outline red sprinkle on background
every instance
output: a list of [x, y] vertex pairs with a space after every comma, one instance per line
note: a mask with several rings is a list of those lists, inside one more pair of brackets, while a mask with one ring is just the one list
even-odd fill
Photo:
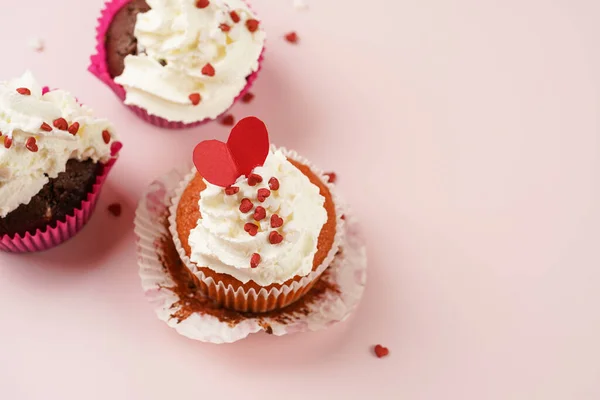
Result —
[[220, 121], [221, 124], [227, 126], [233, 126], [235, 122], [235, 119], [233, 115], [232, 114], [228, 114], [224, 116], [223, 116]]
[[4, 138], [4, 147], [8, 149], [11, 147], [12, 143], [12, 139], [10, 137], [6, 136]]
[[266, 210], [265, 208], [261, 206], [257, 206], [254, 213], [253, 218], [257, 221], [259, 221], [265, 218], [266, 216]]
[[29, 151], [33, 152], [37, 152], [38, 151], [38, 147], [36, 141], [37, 140], [33, 137], [29, 137], [26, 142], [26, 147]]
[[259, 24], [259, 21], [255, 19], [249, 19], [246, 21], [246, 25], [247, 29], [251, 32], [255, 32], [258, 28]]
[[256, 268], [259, 264], [261, 260], [261, 256], [257, 253], [253, 253], [253, 254], [250, 261], [251, 268]]
[[17, 88], [16, 90], [19, 94], [24, 95], [31, 95], [31, 91], [27, 88]]
[[282, 226], [284, 221], [283, 220], [283, 219], [276, 214], [274, 214], [271, 216], [270, 223], [271, 227], [274, 228], [278, 228]]
[[323, 174], [328, 177], [328, 182], [331, 183], [335, 183], [337, 179], [337, 177], [336, 173], [332, 172], [328, 172], [328, 173]]
[[226, 188], [225, 189], [225, 194], [228, 195], [234, 195], [238, 193], [240, 189], [239, 188], [239, 187], [234, 186], [230, 186]]
[[198, 93], [193, 93], [188, 96], [189, 98], [189, 99], [194, 106], [199, 104], [201, 100], [201, 95]]
[[249, 92], [248, 92], [246, 93], [245, 93], [241, 100], [244, 103], [249, 103], [253, 100], [255, 96], [253, 93]]
[[234, 23], [238, 23], [240, 20], [240, 18], [237, 12], [235, 11], [231, 11], [230, 14], [230, 16], [232, 20]]
[[44, 131], [48, 132], [52, 131], [53, 128], [48, 124], [45, 122], [41, 125], [40, 129]]
[[209, 6], [210, 2], [209, 0], [197, 0], [196, 5], [197, 8], [201, 9], [205, 8]]
[[252, 173], [248, 176], [247, 180], [249, 186], [254, 186], [257, 184], [262, 182], [263, 180], [263, 179], [260, 175]]
[[257, 194], [257, 198], [260, 202], [264, 202], [271, 194], [270, 190], [265, 188], [260, 188], [262, 189], [258, 189]]
[[77, 134], [80, 127], [80, 125], [78, 122], [74, 122], [70, 127], [69, 125], [68, 132], [71, 133], [72, 135], [76, 135]]
[[223, 23], [219, 25], [219, 27], [221, 30], [221, 31], [225, 32], [229, 32], [231, 28], [230, 27], [230, 26], [224, 23]]
[[209, 63], [207, 63], [202, 69], [201, 71], [203, 75], [209, 76], [212, 77], [215, 75], [215, 70], [213, 66]]
[[244, 230], [249, 234], [252, 236], [256, 236], [256, 235], [258, 231], [258, 226], [252, 223], [246, 223], [244, 226]]
[[60, 130], [66, 131], [68, 128], [68, 122], [63, 118], [59, 118], [53, 121], [54, 128], [55, 127]]
[[285, 40], [289, 42], [290, 43], [296, 44], [298, 41], [298, 36], [296, 32], [290, 32], [284, 36]]
[[104, 130], [102, 133], [103, 142], [104, 140], [105, 144], [108, 144], [110, 142], [111, 136], [108, 130]]
[[277, 232], [276, 231], [272, 231], [269, 235], [269, 242], [272, 244], [278, 244], [282, 242], [283, 240], [283, 236]]
[[113, 216], [118, 217], [121, 215], [122, 211], [122, 207], [120, 203], [113, 203], [109, 205], [107, 209]]
[[269, 179], [269, 186], [271, 190], [275, 191], [279, 189], [280, 185], [280, 184], [277, 178], [273, 177]]
[[373, 349], [375, 354], [378, 358], [381, 358], [387, 356], [389, 353], [389, 349], [379, 344], [376, 344]]
[[252, 201], [247, 198], [245, 198], [241, 200], [241, 203], [239, 209], [242, 213], [247, 213], [252, 210], [253, 206], [254, 208]]

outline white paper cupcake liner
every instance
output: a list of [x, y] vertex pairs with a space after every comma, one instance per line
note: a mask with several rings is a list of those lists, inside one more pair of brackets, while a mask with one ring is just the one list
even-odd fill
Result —
[[[236, 323], [226, 322], [208, 313], [196, 312], [183, 319], [174, 317], [181, 308], [182, 300], [173, 291], [174, 280], [164, 265], [164, 252], [160, 245], [161, 241], [168, 239], [170, 235], [166, 220], [173, 197], [181, 182], [189, 172], [189, 167], [170, 172], [152, 183], [140, 201], [136, 212], [135, 231], [137, 238], [137, 256], [142, 284], [146, 297], [154, 307], [158, 317], [182, 335], [191, 339], [214, 343], [228, 343], [240, 340], [252, 333], [264, 331], [278, 336], [291, 333], [321, 330], [346, 319], [361, 299], [366, 282], [366, 270], [367, 264], [366, 249], [356, 223], [347, 211], [344, 215], [345, 223], [341, 227], [345, 234], [340, 245], [341, 252], [336, 255], [326, 272], [320, 279], [331, 285], [337, 286], [337, 290], [326, 291], [305, 306], [304, 312], [299, 312], [292, 306], [289, 311], [285, 309], [263, 315], [246, 316], [239, 314], [240, 318]], [[343, 210], [338, 196], [335, 200], [338, 207]], [[305, 297], [311, 296], [314, 287]]]
[[[239, 311], [264, 312], [277, 308], [275, 299], [279, 300], [281, 296], [292, 300], [285, 303], [290, 304], [302, 295], [301, 291], [306, 291], [334, 260], [340, 244], [343, 240], [345, 222], [342, 218], [343, 212], [334, 185], [330, 183], [328, 178], [323, 171], [315, 167], [312, 163], [295, 152], [283, 148], [279, 148], [286, 157], [307, 166], [329, 189], [335, 207], [336, 219], [336, 232], [331, 249], [320, 266], [298, 281], [294, 281], [288, 285], [284, 285], [267, 290], [263, 288], [256, 292], [253, 288], [246, 292], [241, 286], [236, 290], [232, 285], [225, 286], [222, 282], [216, 282], [211, 276], [206, 276], [198, 266], [191, 261], [181, 243], [177, 229], [176, 213], [179, 202], [184, 191], [197, 172], [195, 168], [187, 174], [175, 192], [170, 209], [169, 228], [177, 250], [184, 264], [196, 275], [198, 279], [211, 289], [211, 293], [216, 293], [221, 303]], [[274, 146], [270, 146], [273, 151], [279, 150]], [[261, 296], [264, 301], [257, 301]]]

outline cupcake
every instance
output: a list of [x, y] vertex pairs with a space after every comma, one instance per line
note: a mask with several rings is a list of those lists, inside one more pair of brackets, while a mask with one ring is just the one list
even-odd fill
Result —
[[243, 0], [114, 0], [107, 4], [99, 23], [97, 54], [93, 56], [90, 71], [111, 87], [127, 106], [147, 121], [166, 128], [180, 128], [194, 126], [206, 121], [215, 119], [229, 109], [237, 99], [248, 91], [258, 72], [264, 48], [265, 34], [254, 13]]
[[213, 140], [201, 142], [194, 150], [195, 169], [183, 180], [173, 199], [169, 219], [169, 229], [181, 260], [198, 279], [200, 288], [206, 295], [223, 307], [242, 312], [264, 312], [286, 307], [306, 294], [332, 262], [338, 250], [343, 231], [342, 215], [325, 176], [296, 153], [270, 146], [265, 125], [256, 117], [242, 119], [233, 129], [226, 144]]
[[31, 73], [27, 72], [19, 78], [0, 84], [0, 250], [20, 252], [44, 250], [60, 243], [74, 235], [89, 219], [102, 184], [115, 161], [120, 143], [115, 142], [114, 129], [107, 120], [94, 117], [90, 108], [79, 104], [74, 96], [62, 90], [46, 91], [37, 83]]

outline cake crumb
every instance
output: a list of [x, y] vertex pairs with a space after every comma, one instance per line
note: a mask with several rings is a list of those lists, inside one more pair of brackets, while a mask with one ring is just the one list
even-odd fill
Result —
[[306, 1], [307, 0], [294, 0], [293, 2], [294, 8], [298, 11], [303, 11], [308, 9], [308, 5]]
[[42, 39], [38, 37], [33, 37], [28, 40], [28, 47], [32, 50], [38, 52], [42, 52], [44, 49], [44, 43]]
[[113, 203], [108, 206], [108, 210], [113, 216], [118, 217], [121, 215], [122, 211], [122, 207], [120, 203]]

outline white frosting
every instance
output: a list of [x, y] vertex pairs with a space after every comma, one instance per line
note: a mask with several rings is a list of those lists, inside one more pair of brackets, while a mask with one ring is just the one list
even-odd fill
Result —
[[[0, 151], [0, 217], [4, 217], [22, 204], [27, 204], [34, 195], [38, 193], [49, 180], [65, 170], [67, 161], [71, 159], [83, 160], [91, 159], [95, 162], [106, 162], [110, 157], [110, 144], [104, 142], [102, 132], [107, 129], [114, 139], [113, 128], [107, 120], [94, 118], [90, 108], [78, 104], [76, 98], [63, 90], [55, 90], [42, 95], [42, 89], [30, 72], [26, 72], [22, 77], [6, 82], [0, 82]], [[75, 136], [68, 132], [53, 127], [53, 121], [62, 117], [71, 125], [75, 122], [80, 124], [79, 131]], [[26, 148], [27, 139], [35, 137], [38, 151], [32, 152]], [[26, 88], [30, 90], [30, 95], [19, 94], [16, 88]], [[46, 132], [40, 128], [44, 122], [52, 127], [52, 131]], [[12, 146], [7, 149], [4, 145], [6, 136], [12, 140]]]
[[[271, 151], [262, 167], [255, 168], [254, 172], [264, 178], [262, 183], [255, 186], [249, 186], [246, 177], [239, 178], [235, 185], [241, 189], [236, 195], [226, 195], [223, 188], [206, 182], [207, 188], [202, 191], [199, 204], [202, 217], [195, 228], [190, 232], [191, 261], [198, 265], [207, 267], [219, 273], [229, 274], [244, 283], [251, 280], [262, 286], [267, 286], [274, 283], [282, 283], [296, 276], [306, 276], [311, 272], [319, 235], [328, 217], [324, 205], [325, 200], [318, 188], [298, 169], [288, 161], [281, 151]], [[253, 219], [254, 211], [244, 214], [238, 209], [242, 198], [248, 198], [257, 206], [263, 206], [266, 210], [267, 217], [258, 222]], [[268, 182], [271, 177], [276, 177], [280, 183], [279, 191], [271, 191], [271, 195], [262, 203], [257, 200], [257, 191], [261, 188], [269, 188]], [[285, 221], [281, 228], [273, 229], [270, 225], [271, 214], [277, 214]], [[283, 242], [274, 245], [269, 242], [269, 233], [276, 230], [284, 236]], [[260, 225], [256, 236], [252, 236], [244, 230], [244, 226], [248, 221]], [[250, 258], [255, 253], [261, 254], [260, 264], [255, 268], [250, 267]]]
[[[126, 89], [125, 104], [139, 106], [152, 114], [169, 120], [190, 123], [209, 118], [215, 118], [227, 110], [246, 85], [246, 77], [259, 69], [258, 61], [264, 45], [265, 33], [260, 27], [253, 33], [246, 28], [246, 20], [256, 19], [249, 8], [243, 0], [211, 0], [208, 7], [201, 9], [196, 7], [196, 0], [146, 0], [152, 10], [138, 14], [134, 33], [138, 41], [139, 54], [126, 56], [124, 72], [114, 80]], [[202, 69], [208, 62], [214, 67], [215, 76], [202, 75]], [[193, 93], [199, 93], [202, 99], [198, 105], [192, 105], [189, 96]], [[230, 11], [235, 11], [241, 19], [235, 24], [230, 15]], [[231, 27], [230, 31], [226, 33], [219, 28], [224, 23]], [[166, 66], [161, 65], [161, 60], [166, 61]]]

